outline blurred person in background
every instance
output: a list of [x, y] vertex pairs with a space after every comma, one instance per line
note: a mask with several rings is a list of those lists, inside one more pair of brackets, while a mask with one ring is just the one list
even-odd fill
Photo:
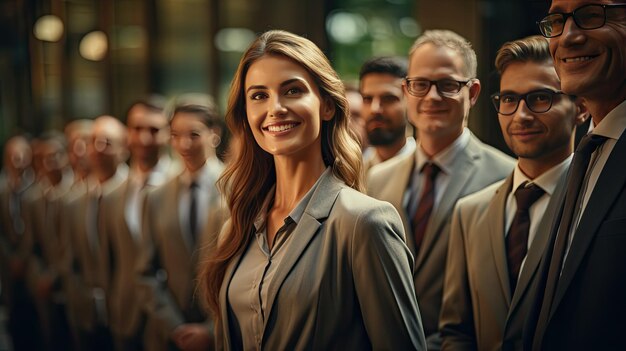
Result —
[[100, 225], [102, 217], [101, 199], [114, 191], [126, 180], [128, 169], [125, 163], [128, 154], [127, 147], [127, 132], [125, 126], [113, 116], [100, 116], [94, 120], [91, 137], [87, 145], [87, 152], [92, 168], [93, 181], [89, 183], [91, 188], [65, 203], [61, 220], [61, 230], [69, 244], [70, 254], [64, 263], [68, 265], [66, 281], [69, 315], [78, 336], [78, 348], [82, 350], [109, 350], [113, 347], [108, 324], [107, 298], [106, 293], [108, 286], [108, 243]]
[[143, 328], [145, 324], [145, 317], [136, 293], [136, 270], [137, 258], [141, 251], [142, 238], [141, 234], [142, 206], [145, 193], [150, 189], [160, 186], [178, 174], [180, 170], [178, 163], [171, 159], [167, 153], [167, 147], [170, 135], [168, 120], [164, 113], [165, 99], [157, 95], [153, 95], [132, 104], [128, 110], [126, 118], [128, 148], [130, 153], [130, 170], [127, 180], [114, 191], [102, 199], [102, 233], [108, 242], [109, 256], [109, 289], [108, 293], [109, 323], [114, 339], [116, 350], [143, 350]]
[[62, 261], [66, 248], [63, 244], [59, 232], [59, 225], [61, 200], [70, 189], [74, 181], [73, 171], [69, 165], [66, 139], [62, 133], [55, 131], [49, 131], [39, 137], [42, 161], [42, 175], [36, 191], [29, 192], [25, 201], [26, 217], [26, 236], [31, 242], [30, 257], [28, 270], [30, 288], [35, 299], [41, 326], [44, 336], [45, 349], [52, 350], [67, 350], [71, 345], [71, 341], [65, 308], [65, 296], [61, 282]]
[[377, 57], [369, 60], [362, 65], [360, 72], [360, 85], [359, 89], [362, 96], [362, 107], [361, 111], [369, 146], [364, 152], [364, 169], [366, 173], [374, 166], [398, 156], [414, 154], [416, 144], [414, 137], [406, 137], [408, 123], [406, 115], [406, 101], [403, 93], [402, 84], [407, 72], [407, 59], [398, 57]]
[[365, 124], [362, 113], [363, 103], [363, 99], [359, 91], [358, 87], [350, 83], [345, 83], [346, 91], [346, 97], [348, 100], [349, 109], [350, 113], [349, 118], [349, 126], [356, 134], [361, 145], [361, 150], [366, 150], [369, 145]]
[[35, 183], [35, 173], [32, 167], [32, 150], [29, 142], [24, 136], [18, 135], [8, 139], [4, 147], [3, 164], [3, 175], [4, 181], [0, 190], [0, 273], [2, 273], [2, 297], [8, 308], [8, 330], [11, 337], [13, 346], [16, 351], [26, 351], [40, 349], [42, 345], [36, 311], [33, 302], [32, 295], [27, 287], [26, 274], [27, 262], [30, 255], [30, 244], [25, 234], [26, 224], [24, 201], [25, 194]]
[[184, 168], [181, 174], [147, 194], [144, 205], [142, 228], [143, 238], [142, 251], [138, 260], [139, 284], [138, 296], [147, 315], [145, 346], [146, 350], [206, 350], [213, 344], [213, 326], [205, 312], [197, 295], [197, 272], [202, 258], [208, 256], [214, 248], [217, 236], [228, 214], [222, 196], [215, 184], [223, 170], [223, 165], [215, 155], [221, 139], [222, 122], [212, 97], [196, 94], [187, 94], [177, 98], [168, 112], [170, 120], [171, 145], [182, 160]]

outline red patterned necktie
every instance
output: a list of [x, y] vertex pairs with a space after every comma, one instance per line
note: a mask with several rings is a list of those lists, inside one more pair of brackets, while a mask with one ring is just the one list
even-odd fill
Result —
[[415, 250], [416, 256], [419, 251], [421, 245], [427, 228], [428, 222], [434, 206], [435, 194], [435, 180], [438, 174], [441, 170], [435, 163], [426, 163], [422, 168], [421, 173], [424, 178], [423, 189], [421, 193], [420, 200], [416, 211], [413, 217], [413, 230], [415, 245]]

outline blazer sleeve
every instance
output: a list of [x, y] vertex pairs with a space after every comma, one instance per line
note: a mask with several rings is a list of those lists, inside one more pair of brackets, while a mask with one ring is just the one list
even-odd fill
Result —
[[151, 194], [147, 194], [144, 200], [142, 224], [142, 243], [140, 255], [137, 262], [136, 271], [138, 275], [138, 292], [139, 298], [148, 317], [157, 321], [163, 333], [169, 334], [178, 326], [185, 322], [183, 314], [178, 307], [167, 287], [167, 274], [163, 268], [159, 258], [158, 250], [160, 244], [158, 236], [152, 227], [153, 221], [152, 216], [157, 215], [150, 210], [151, 199]]
[[357, 219], [352, 235], [351, 262], [356, 292], [365, 326], [373, 349], [399, 350], [404, 349], [425, 350], [426, 346], [424, 333], [412, 279], [413, 257], [404, 242], [404, 234], [402, 222], [396, 210], [389, 203], [378, 203], [381, 205], [361, 213]]
[[445, 273], [442, 306], [440, 318], [440, 330], [442, 337], [442, 350], [476, 350], [476, 343], [472, 307], [467, 271], [463, 226], [460, 208], [457, 204], [453, 215], [448, 246], [447, 264]]

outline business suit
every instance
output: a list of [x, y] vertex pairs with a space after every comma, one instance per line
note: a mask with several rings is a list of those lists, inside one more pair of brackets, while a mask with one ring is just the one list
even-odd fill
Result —
[[443, 191], [440, 203], [434, 208], [429, 220], [419, 252], [415, 254], [415, 245], [410, 222], [411, 215], [407, 214], [403, 201], [404, 194], [411, 181], [416, 159], [415, 153], [388, 162], [372, 169], [368, 176], [367, 187], [368, 194], [377, 199], [390, 202], [400, 214], [405, 228], [407, 244], [415, 257], [414, 278], [415, 289], [420, 306], [426, 336], [437, 333], [441, 303], [450, 224], [454, 205], [458, 199], [479, 190], [507, 176], [514, 168], [514, 161], [503, 153], [483, 143], [470, 133], [469, 143], [459, 153], [454, 163], [459, 166], [450, 175], [449, 185]]
[[[65, 296], [61, 282], [61, 276], [63, 268], [62, 260], [65, 254], [65, 249], [59, 234], [59, 210], [63, 196], [68, 192], [73, 181], [72, 171], [66, 170], [60, 183], [54, 186], [48, 184], [43, 187], [41, 192], [27, 199], [26, 214], [26, 234], [32, 242], [28, 268], [28, 278], [30, 287], [38, 312], [40, 325], [43, 333], [46, 347], [51, 350], [67, 350], [70, 346], [70, 337], [66, 311]], [[46, 286], [49, 290], [42, 290], [42, 286]]]
[[[188, 186], [181, 175], [148, 193], [145, 198], [142, 229], [144, 242], [142, 246], [142, 251], [137, 263], [139, 278], [138, 296], [148, 317], [146, 328], [146, 346], [147, 350], [158, 349], [165, 349], [170, 342], [171, 332], [178, 326], [185, 323], [208, 323], [197, 293], [197, 270], [202, 259], [208, 256], [210, 251], [214, 248], [218, 234], [228, 215], [223, 198], [215, 184], [223, 169], [223, 165], [216, 159], [208, 159], [210, 178], [204, 180], [212, 184], [209, 194], [209, 212], [204, 216], [206, 220], [197, 244], [193, 244], [189, 233], [181, 228], [180, 215], [177, 208], [183, 189]], [[163, 212], [167, 205], [171, 206], [169, 211]]]
[[480, 191], [459, 200], [455, 208], [451, 227], [440, 324], [444, 350], [521, 350], [523, 323], [533, 301], [532, 286], [536, 285], [538, 267], [548, 239], [548, 232], [555, 214], [559, 206], [559, 197], [564, 187], [566, 171], [560, 175], [555, 191], [550, 198], [546, 209], [539, 221], [534, 239], [529, 249], [514, 292], [511, 293], [508, 270], [505, 231], [505, 215], [507, 198], [513, 187], [513, 175]]
[[[562, 211], [558, 215], [552, 228], [550, 240], [541, 268], [543, 279], [542, 284], [538, 286], [535, 307], [531, 312], [524, 333], [524, 346], [528, 349], [540, 347], [545, 350], [563, 349], [574, 350], [586, 350], [593, 349], [610, 350], [623, 349], [624, 342], [623, 333], [626, 328], [626, 304], [622, 302], [626, 293], [626, 245], [626, 173], [623, 169], [623, 163], [626, 158], [626, 132], [622, 132], [601, 172], [576, 229], [556, 287], [546, 323], [539, 324], [538, 319], [544, 296], [546, 281]], [[600, 124], [594, 129], [600, 129]]]
[[[107, 327], [108, 322], [106, 294], [108, 287], [108, 243], [105, 239], [101, 225], [101, 200], [96, 207], [98, 193], [102, 193], [100, 200], [119, 187], [126, 178], [124, 165], [115, 174], [103, 184], [98, 185], [100, 190], [90, 189], [79, 194], [71, 194], [71, 198], [64, 206], [63, 212], [65, 217], [63, 229], [65, 237], [69, 242], [70, 254], [65, 259], [65, 264], [68, 265], [65, 281], [68, 297], [68, 313], [71, 321], [78, 330], [80, 347], [90, 349], [105, 349], [110, 347], [111, 340]], [[97, 237], [90, 237], [89, 225], [90, 211], [97, 212], [97, 222], [94, 223]]]
[[[39, 191], [39, 185], [33, 182], [32, 173], [27, 171], [22, 177], [19, 187], [13, 187], [8, 183], [3, 183], [0, 193], [0, 270], [2, 276], [2, 294], [8, 308], [8, 319], [7, 328], [12, 338], [14, 350], [32, 350], [41, 348], [41, 339], [37, 322], [37, 315], [32, 296], [27, 285], [27, 265], [32, 247], [32, 240], [25, 232], [27, 207], [25, 199], [30, 197]], [[11, 201], [15, 201], [12, 210]]]
[[[401, 222], [395, 210], [387, 204], [372, 199], [348, 187], [328, 171], [314, 192], [299, 221], [290, 236], [294, 239], [270, 282], [261, 348], [269, 350], [309, 350], [426, 349], [417, 303], [411, 283], [412, 256], [405, 244]], [[226, 270], [220, 293], [220, 322], [216, 333], [217, 349], [237, 349], [238, 340], [234, 340], [229, 316], [227, 296], [231, 280], [242, 257], [241, 253], [232, 259]]]
[[126, 217], [127, 207], [133, 195], [137, 196], [137, 202], [142, 203], [144, 194], [154, 187], [162, 184], [180, 172], [179, 166], [168, 158], [159, 163], [147, 176], [146, 183], [143, 189], [139, 189], [140, 185], [133, 183], [132, 172], [127, 180], [117, 189], [102, 200], [102, 230], [108, 243], [110, 266], [108, 280], [109, 289], [107, 293], [111, 331], [116, 339], [117, 347], [121, 349], [136, 349], [141, 348], [141, 342], [145, 320], [141, 305], [137, 298], [136, 289], [137, 278], [136, 273], [137, 257], [141, 254], [142, 233], [132, 233]]

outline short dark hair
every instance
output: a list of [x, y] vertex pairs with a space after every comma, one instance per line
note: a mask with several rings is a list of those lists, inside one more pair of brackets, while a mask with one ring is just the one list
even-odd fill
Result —
[[156, 113], [163, 113], [167, 103], [167, 99], [163, 96], [158, 94], [150, 94], [134, 101], [128, 108], [126, 112], [126, 119], [129, 112], [136, 106], [143, 106], [151, 112]]
[[389, 74], [397, 77], [402, 78], [406, 77], [408, 68], [408, 63], [406, 58], [400, 57], [375, 57], [365, 62], [362, 66], [359, 75], [359, 79], [362, 80], [365, 75], [372, 73], [380, 73]]
[[221, 117], [218, 112], [217, 106], [211, 96], [203, 94], [185, 94], [178, 97], [173, 101], [171, 106], [168, 110], [167, 114], [170, 124], [172, 120], [177, 113], [192, 113], [197, 115], [207, 127], [212, 128], [217, 127], [222, 128], [223, 122]]

